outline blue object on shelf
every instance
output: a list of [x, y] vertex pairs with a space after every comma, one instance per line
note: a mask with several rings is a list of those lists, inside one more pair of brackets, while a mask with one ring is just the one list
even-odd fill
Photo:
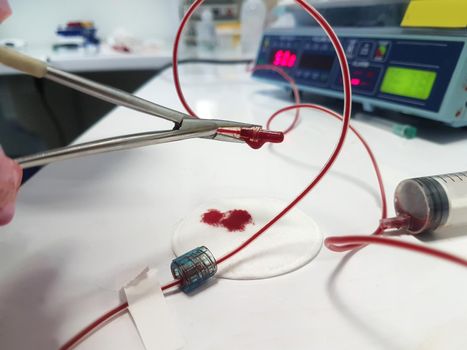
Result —
[[84, 38], [85, 42], [84, 41], [84, 46], [92, 45], [96, 46], [100, 44], [100, 39], [96, 35], [97, 30], [92, 22], [68, 22], [65, 28], [59, 27], [56, 32], [57, 35], [65, 37], [80, 37]]
[[190, 251], [174, 259], [171, 264], [171, 270], [174, 278], [181, 280], [181, 288], [183, 292], [188, 293], [193, 291], [198, 288], [203, 284], [217, 272], [217, 263], [212, 253], [205, 246], [201, 246]]

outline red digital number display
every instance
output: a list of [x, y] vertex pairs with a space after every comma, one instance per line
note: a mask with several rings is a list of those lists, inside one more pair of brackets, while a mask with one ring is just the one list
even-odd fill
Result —
[[275, 66], [282, 67], [286, 67], [290, 68], [294, 66], [296, 62], [296, 58], [297, 58], [296, 54], [288, 50], [279, 50], [275, 52], [273, 56], [272, 63]]

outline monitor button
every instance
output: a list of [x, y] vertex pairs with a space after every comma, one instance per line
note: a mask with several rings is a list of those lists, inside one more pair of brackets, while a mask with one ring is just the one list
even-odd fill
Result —
[[372, 42], [363, 42], [360, 47], [358, 54], [359, 57], [368, 57], [372, 53], [373, 47], [374, 46]]

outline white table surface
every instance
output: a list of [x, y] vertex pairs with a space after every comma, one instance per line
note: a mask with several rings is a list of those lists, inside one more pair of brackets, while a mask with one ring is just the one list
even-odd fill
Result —
[[143, 53], [130, 53], [118, 52], [105, 45], [101, 45], [100, 51], [95, 54], [84, 54], [80, 52], [72, 52], [50, 53], [48, 56], [48, 63], [56, 68], [65, 70], [71, 72], [85, 72], [106, 71], [129, 70], [157, 69], [161, 66], [171, 61], [171, 49], [161, 49]]
[[[126, 53], [118, 52], [103, 44], [98, 53], [85, 53], [83, 50], [57, 53], [48, 48], [42, 47], [25, 48], [22, 52], [38, 59], [46, 61], [56, 68], [72, 72], [95, 72], [108, 71], [131, 70], [157, 69], [171, 61], [171, 50], [168, 48], [139, 53]], [[0, 75], [8, 75], [23, 74], [18, 71], [0, 64]]]
[[[44, 168], [21, 189], [15, 222], [0, 229], [0, 349], [53, 349], [62, 344], [84, 326], [120, 302], [119, 289], [123, 276], [147, 265], [158, 266], [163, 282], [171, 279], [169, 265], [173, 256], [170, 243], [175, 225], [195, 207], [212, 199], [224, 197], [269, 197], [290, 200], [309, 183], [333, 148], [340, 126], [334, 119], [306, 110], [298, 127], [283, 144], [254, 151], [243, 145], [201, 140], [192, 140], [56, 163]], [[298, 271], [276, 278], [253, 281], [220, 280], [192, 296], [176, 293], [166, 298], [176, 316], [188, 349], [462, 349], [467, 347], [467, 279], [463, 268], [414, 253], [376, 246], [363, 249], [336, 272], [344, 255], [323, 249], [316, 259]], [[325, 235], [368, 234], [376, 227], [380, 211], [375, 177], [367, 157], [356, 138], [350, 135], [342, 154], [332, 171], [299, 206], [316, 220]], [[261, 123], [276, 109], [288, 103], [283, 93], [275, 87], [252, 81], [241, 67], [214, 67], [196, 66], [181, 69], [187, 99], [204, 118], [216, 117]], [[373, 126], [354, 122], [371, 144], [380, 163], [391, 204], [393, 190], [400, 180], [410, 177], [467, 170], [467, 134], [465, 130], [434, 135], [432, 139], [405, 140]], [[79, 141], [143, 130], [167, 128], [169, 123], [118, 107], [82, 136]], [[83, 342], [77, 349], [143, 349], [130, 317], [125, 314]], [[173, 108], [181, 109], [174, 90], [171, 73], [167, 71], [144, 86], [137, 95]], [[415, 237], [401, 238], [467, 256], [467, 236], [423, 243]], [[274, 125], [279, 129], [285, 126], [285, 118]]]

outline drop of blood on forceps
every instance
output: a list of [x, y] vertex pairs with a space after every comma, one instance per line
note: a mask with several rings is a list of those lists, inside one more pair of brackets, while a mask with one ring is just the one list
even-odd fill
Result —
[[201, 216], [201, 222], [211, 226], [224, 227], [230, 232], [239, 231], [244, 231], [246, 226], [253, 223], [252, 215], [246, 210], [238, 209], [230, 210], [226, 212], [222, 212], [216, 209], [210, 209]]

